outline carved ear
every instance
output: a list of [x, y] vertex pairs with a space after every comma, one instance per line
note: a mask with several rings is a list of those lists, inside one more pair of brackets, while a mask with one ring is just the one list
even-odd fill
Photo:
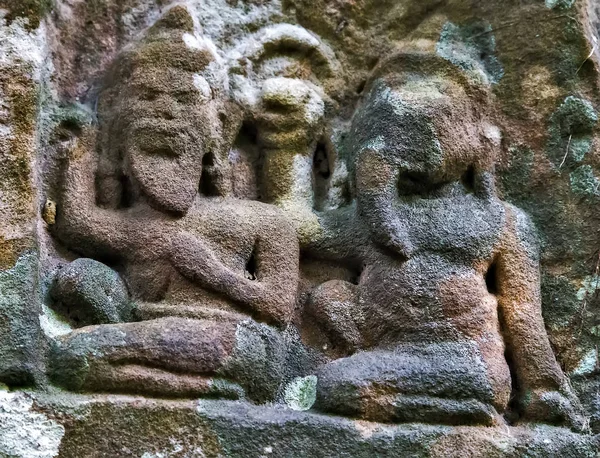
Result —
[[150, 28], [149, 33], [152, 34], [157, 34], [162, 32], [175, 31], [182, 31], [192, 33], [194, 32], [194, 25], [192, 17], [187, 8], [180, 5], [178, 5], [171, 8]]

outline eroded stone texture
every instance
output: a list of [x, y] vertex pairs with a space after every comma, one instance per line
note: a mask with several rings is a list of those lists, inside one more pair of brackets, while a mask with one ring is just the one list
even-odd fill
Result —
[[63, 426], [42, 413], [35, 411], [31, 397], [23, 393], [11, 393], [0, 386], [0, 445], [0, 454], [7, 457], [24, 456], [44, 458], [57, 456], [65, 430]]
[[[64, 183], [53, 231], [73, 250], [118, 265], [136, 304], [139, 322], [82, 329], [62, 338], [51, 355], [53, 377], [72, 388], [138, 392], [140, 386], [152, 394], [197, 395], [223, 392], [226, 397], [238, 395], [239, 390], [211, 378], [212, 373], [243, 379], [249, 391], [264, 400], [276, 394], [261, 379], [262, 371], [271, 371], [276, 379], [282, 372], [283, 354], [276, 329], [255, 327], [256, 337], [246, 337], [250, 316], [280, 327], [288, 323], [294, 303], [298, 271], [298, 249], [294, 230], [275, 207], [228, 197], [230, 191], [225, 144], [235, 116], [227, 101], [212, 92], [203, 74], [215, 59], [213, 51], [194, 37], [194, 24], [186, 8], [174, 7], [150, 29], [143, 41], [119, 56], [99, 94], [99, 134], [68, 151]], [[258, 355], [264, 342], [265, 354], [247, 361], [252, 366], [244, 368], [236, 357], [246, 344]], [[61, 373], [64, 361], [70, 361], [77, 376], [65, 377]], [[81, 300], [79, 308], [90, 306]], [[86, 288], [81, 278], [79, 289]]]
[[[322, 457], [431, 457], [529, 457], [566, 456], [580, 458], [596, 457], [598, 443], [594, 438], [573, 433], [567, 429], [543, 425], [516, 427], [479, 428], [466, 426], [456, 427], [416, 424], [386, 425], [271, 407], [257, 406], [231, 401], [164, 401], [118, 396], [94, 399], [83, 397], [64, 396], [50, 401], [46, 398], [36, 399], [36, 406], [47, 415], [55, 416], [66, 426], [59, 457], [99, 456], [192, 457], [285, 457], [294, 458], [299, 456]], [[114, 440], [113, 432], [116, 428], [120, 432], [118, 440]]]
[[42, 456], [596, 456], [600, 419], [598, 391], [598, 242], [600, 182], [597, 159], [598, 99], [598, 12], [593, 2], [531, 0], [516, 2], [437, 1], [221, 0], [36, 1], [16, 2], [2, 1], [0, 89], [6, 100], [0, 135], [4, 178], [0, 184], [0, 251], [0, 380], [14, 389], [29, 384], [30, 394], [8, 393], [0, 401], [6, 424], [28, 424], [4, 448], [14, 455]]
[[321, 408], [380, 421], [392, 420], [459, 423], [494, 424], [496, 411], [505, 412], [511, 395], [511, 376], [505, 353], [510, 354], [516, 395], [523, 399], [523, 418], [549, 417], [575, 425], [582, 422], [577, 401], [553, 356], [542, 322], [537, 248], [533, 227], [525, 215], [497, 198], [491, 173], [495, 144], [488, 139], [486, 129], [490, 129], [485, 106], [485, 90], [468, 85], [447, 61], [424, 54], [404, 52], [382, 63], [374, 72], [365, 101], [354, 116], [348, 142], [355, 177], [356, 217], [368, 230], [370, 244], [356, 254], [364, 265], [358, 285], [347, 285], [351, 325], [341, 323], [347, 318], [328, 306], [339, 301], [340, 281], [327, 282], [317, 288], [312, 307], [339, 341], [344, 342], [345, 326], [356, 327], [345, 347], [352, 351], [377, 348], [373, 356], [364, 351], [329, 364], [319, 371]]
[[11, 19], [10, 12], [2, 8], [4, 1], [0, 6], [0, 219], [0, 314], [0, 382], [18, 386], [28, 386], [41, 381], [44, 370], [40, 361], [43, 346], [39, 324], [41, 309], [38, 285], [38, 262], [36, 238], [37, 191], [35, 186], [39, 178], [35, 170], [36, 156], [39, 148], [41, 87], [47, 69], [44, 60], [47, 53], [43, 28], [36, 28], [36, 21], [19, 17]]

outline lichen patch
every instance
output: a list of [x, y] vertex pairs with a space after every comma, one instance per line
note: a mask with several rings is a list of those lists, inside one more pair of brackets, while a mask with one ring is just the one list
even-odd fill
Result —
[[10, 392], [0, 389], [0, 439], [0, 456], [20, 458], [50, 458], [58, 455], [61, 441], [65, 433], [64, 427], [55, 421], [50, 419], [43, 414], [33, 411], [33, 401], [26, 394], [17, 392]]

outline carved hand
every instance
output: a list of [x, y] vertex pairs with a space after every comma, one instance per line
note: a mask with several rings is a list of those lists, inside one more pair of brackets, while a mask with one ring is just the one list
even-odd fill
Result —
[[[268, 272], [265, 279], [257, 280], [249, 280], [244, 275], [236, 273], [221, 262], [214, 254], [211, 249], [200, 240], [188, 233], [183, 232], [176, 235], [172, 238], [170, 259], [173, 266], [186, 278], [201, 285], [206, 288], [220, 293], [237, 303], [245, 306], [252, 312], [268, 322], [284, 325], [288, 321], [293, 305], [293, 296], [288, 298], [284, 287], [283, 293], [279, 292], [280, 284], [285, 284], [286, 280], [279, 278], [280, 271], [275, 272], [276, 278], [272, 279]], [[279, 284], [273, 284], [277, 279]]]
[[52, 228], [53, 232], [70, 248], [86, 256], [93, 257], [100, 257], [108, 255], [119, 257], [129, 246], [129, 235], [132, 231], [131, 222], [119, 212], [101, 208], [96, 205], [95, 174], [98, 160], [95, 150], [95, 131], [89, 127], [84, 133], [72, 146], [66, 153], [67, 162], [62, 177], [62, 190], [57, 204], [56, 223]]
[[264, 83], [262, 95], [262, 105], [263, 111], [258, 115], [259, 125], [259, 138], [264, 147], [271, 149], [287, 149], [296, 154], [312, 154], [311, 147], [316, 141], [321, 133], [324, 110], [324, 104], [322, 99], [316, 91], [300, 80], [285, 78], [273, 78]]
[[184, 232], [180, 232], [172, 237], [171, 243], [170, 258], [173, 265], [183, 276], [208, 288], [219, 290], [222, 286], [224, 272], [220, 269], [221, 263], [218, 261], [209, 247], [202, 243], [195, 237], [190, 234]]
[[262, 95], [262, 112], [257, 115], [259, 123], [259, 139], [264, 155], [263, 171], [264, 177], [264, 196], [267, 202], [274, 203], [284, 210], [294, 225], [301, 244], [305, 246], [316, 237], [319, 230], [319, 221], [313, 212], [314, 202], [313, 179], [313, 158], [317, 143], [323, 131], [324, 102], [317, 92], [303, 81], [286, 78], [273, 78], [264, 83]]

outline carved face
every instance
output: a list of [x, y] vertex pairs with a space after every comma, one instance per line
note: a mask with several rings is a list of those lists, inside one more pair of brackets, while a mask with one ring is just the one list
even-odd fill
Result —
[[458, 84], [436, 77], [426, 77], [408, 74], [390, 81], [379, 80], [374, 85], [366, 101], [353, 121], [354, 147], [360, 150], [375, 149], [386, 161], [401, 170], [401, 188], [403, 176], [408, 182], [416, 180], [431, 183], [438, 183], [458, 180], [472, 164], [477, 163], [485, 150], [481, 141], [479, 121], [471, 108], [465, 91]]
[[212, 92], [207, 82], [199, 73], [212, 58], [208, 52], [188, 45], [190, 34], [180, 32], [142, 43], [123, 60], [128, 68], [120, 73], [120, 81], [112, 82], [118, 92], [112, 104], [117, 108], [110, 114], [117, 119], [111, 123], [111, 135], [118, 138], [124, 172], [134, 184], [136, 189], [155, 207], [172, 213], [183, 214], [189, 209], [197, 193], [202, 170], [202, 158], [209, 148], [209, 131], [213, 126], [210, 102]]

